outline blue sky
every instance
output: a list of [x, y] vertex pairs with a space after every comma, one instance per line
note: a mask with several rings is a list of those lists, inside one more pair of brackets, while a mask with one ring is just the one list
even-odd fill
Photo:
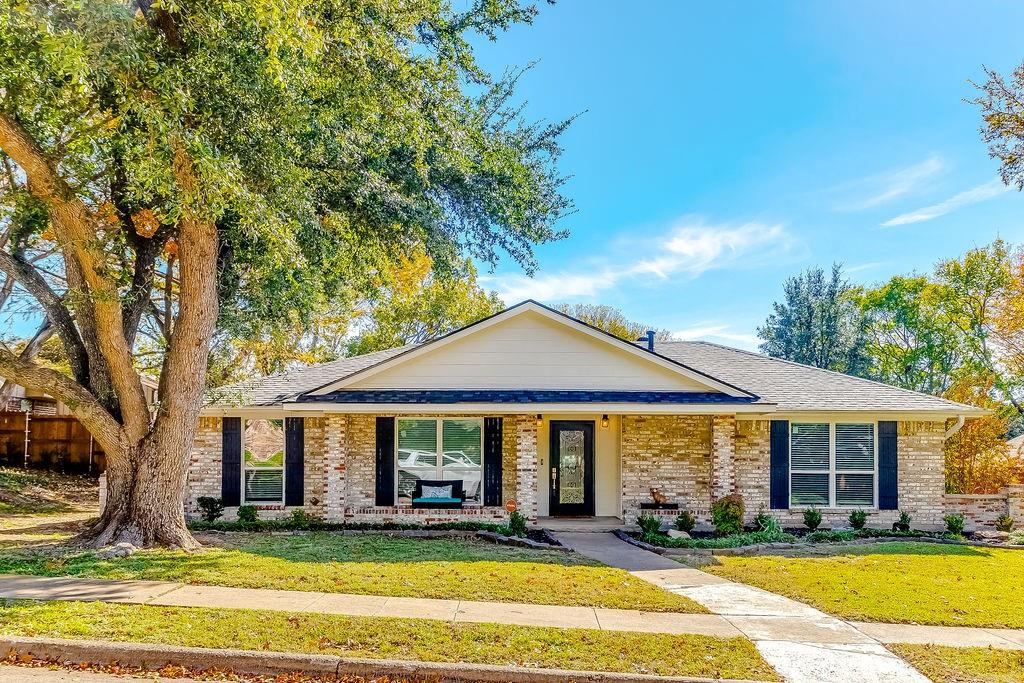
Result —
[[529, 297], [548, 303], [585, 301], [618, 306], [632, 318], [691, 337], [754, 348], [756, 327], [764, 320], [786, 277], [812, 266], [844, 262], [851, 280], [871, 285], [898, 273], [929, 270], [934, 263], [996, 238], [1024, 243], [1024, 196], [997, 183], [997, 168], [980, 139], [978, 110], [963, 100], [974, 95], [968, 79], [982, 80], [982, 64], [1006, 72], [1024, 60], [1019, 28], [1024, 24], [1024, 4], [1007, 2], [873, 2], [705, 3], [560, 0], [554, 7], [543, 3], [535, 25], [515, 28], [496, 42], [479, 42], [480, 63], [494, 73], [540, 60], [522, 79], [519, 92], [530, 118], [559, 119], [585, 110], [565, 136], [561, 170], [572, 177], [565, 189], [579, 210], [562, 223], [572, 236], [537, 249], [541, 268], [533, 280], [508, 261], [484, 279], [510, 303]]

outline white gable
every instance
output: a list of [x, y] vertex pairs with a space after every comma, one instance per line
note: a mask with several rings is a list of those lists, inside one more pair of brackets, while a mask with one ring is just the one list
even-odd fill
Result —
[[524, 304], [482, 323], [374, 367], [314, 392], [319, 393], [340, 389], [532, 389], [572, 390], [726, 391], [732, 395], [743, 394], [712, 379], [622, 342], [536, 305]]

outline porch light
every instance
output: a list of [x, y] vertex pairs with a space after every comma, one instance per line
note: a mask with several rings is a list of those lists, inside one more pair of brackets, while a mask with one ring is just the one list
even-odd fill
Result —
[[603, 414], [601, 420], [601, 427], [606, 429], [609, 425], [609, 419], [607, 414]]
[[539, 427], [543, 425], [543, 421], [542, 416], [541, 414], [537, 414], [536, 417], [536, 425]]

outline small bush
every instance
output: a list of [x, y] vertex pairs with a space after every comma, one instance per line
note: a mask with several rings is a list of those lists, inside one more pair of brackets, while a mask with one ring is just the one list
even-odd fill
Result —
[[735, 534], [727, 536], [714, 538], [697, 538], [693, 539], [673, 538], [660, 534], [647, 538], [642, 539], [651, 544], [663, 547], [704, 549], [733, 548], [765, 543], [793, 542], [797, 540], [794, 536], [780, 531], [776, 532], [761, 531]]
[[864, 528], [868, 517], [867, 513], [862, 508], [851, 512], [849, 516], [849, 523], [854, 530], [860, 530]]
[[317, 519], [312, 516], [303, 509], [294, 509], [290, 519], [290, 527], [299, 530], [309, 530], [316, 525]]
[[1018, 530], [1016, 531], [1012, 531], [1008, 540], [1008, 543], [1012, 545], [1024, 545], [1024, 530]]
[[912, 518], [906, 511], [901, 511], [898, 521], [893, 523], [892, 527], [893, 531], [908, 532], [910, 529]]
[[238, 507], [237, 515], [239, 524], [244, 527], [249, 526], [256, 526], [258, 523], [258, 511], [256, 507], [252, 505], [242, 505]]
[[675, 520], [674, 525], [677, 530], [687, 533], [692, 532], [696, 525], [697, 519], [690, 511], [684, 511], [679, 514]]
[[958, 536], [963, 534], [965, 518], [960, 514], [948, 514], [943, 517], [946, 524], [947, 531], [951, 534]]
[[822, 513], [816, 507], [810, 507], [805, 510], [803, 514], [803, 522], [806, 527], [813, 532], [818, 529], [823, 519]]
[[1004, 532], [1008, 532], [1012, 531], [1014, 524], [1012, 517], [1009, 515], [1004, 513], [997, 518], [995, 526], [998, 531]]
[[718, 536], [726, 536], [741, 533], [743, 529], [743, 518], [745, 509], [743, 498], [738, 494], [731, 494], [713, 501], [711, 508], [712, 523]]
[[784, 535], [782, 528], [778, 520], [766, 514], [765, 519], [760, 520], [760, 527], [758, 532], [766, 535], [772, 537], [780, 536]]
[[201, 496], [197, 498], [197, 504], [200, 509], [203, 520], [207, 522], [213, 522], [222, 516], [225, 506], [220, 498], [208, 496]]
[[776, 520], [762, 508], [757, 514], [754, 519], [754, 525], [755, 531], [763, 531]]
[[527, 519], [523, 514], [517, 511], [510, 513], [508, 524], [510, 535], [518, 537], [525, 537], [527, 528]]
[[640, 528], [642, 539], [647, 540], [655, 537], [661, 535], [661, 527], [662, 521], [660, 517], [644, 513], [638, 518], [637, 523]]

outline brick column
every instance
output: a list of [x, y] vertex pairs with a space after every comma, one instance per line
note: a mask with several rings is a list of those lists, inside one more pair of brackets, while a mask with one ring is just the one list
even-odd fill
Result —
[[347, 488], [346, 478], [347, 424], [346, 416], [341, 414], [331, 414], [326, 417], [324, 427], [324, 448], [323, 452], [324, 488], [323, 506], [325, 519], [329, 521], [343, 521], [346, 503], [345, 496]]
[[534, 417], [526, 415], [518, 415], [515, 420], [516, 446], [516, 498], [519, 511], [531, 521], [536, 521], [538, 514], [538, 460], [537, 445], [538, 439], [536, 421]]
[[711, 496], [713, 501], [736, 491], [736, 482], [734, 461], [736, 438], [736, 421], [734, 415], [717, 415], [712, 417], [711, 426], [712, 435], [711, 470]]
[[1011, 485], [1006, 487], [1007, 501], [1007, 512], [1013, 521], [1015, 529], [1019, 529], [1024, 528], [1024, 485]]

